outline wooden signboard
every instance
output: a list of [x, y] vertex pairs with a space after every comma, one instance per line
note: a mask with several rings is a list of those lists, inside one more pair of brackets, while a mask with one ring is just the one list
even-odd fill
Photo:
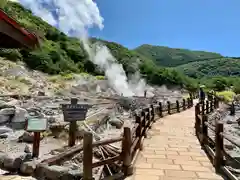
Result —
[[64, 117], [64, 121], [70, 122], [75, 121], [79, 121], [84, 120], [86, 119], [86, 115], [89, 107], [91, 107], [87, 104], [62, 104], [62, 109]]
[[27, 129], [25, 129], [29, 132], [42, 132], [47, 130], [48, 126], [48, 124], [47, 119], [41, 118], [29, 118], [27, 121]]
[[29, 118], [27, 121], [26, 127], [26, 131], [30, 132], [34, 132], [34, 136], [33, 147], [32, 156], [33, 158], [37, 158], [39, 155], [39, 151], [41, 135], [40, 133], [47, 130], [48, 126], [48, 122], [47, 119], [43, 118]]

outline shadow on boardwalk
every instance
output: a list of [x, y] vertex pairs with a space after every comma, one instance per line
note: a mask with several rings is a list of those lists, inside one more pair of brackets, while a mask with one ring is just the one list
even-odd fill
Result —
[[174, 114], [170, 116], [167, 116], [157, 121], [148, 132], [148, 137], [144, 140], [143, 149], [139, 154], [137, 162], [134, 171], [134, 175], [125, 179], [126, 180], [198, 180], [220, 180], [224, 179], [220, 176], [215, 174], [215, 170], [212, 165], [204, 151], [201, 148], [199, 141], [195, 135], [194, 124], [195, 115], [194, 108], [185, 111], [178, 114]]

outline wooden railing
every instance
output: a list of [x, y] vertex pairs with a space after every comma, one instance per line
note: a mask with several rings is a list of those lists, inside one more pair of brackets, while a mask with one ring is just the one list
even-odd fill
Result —
[[[149, 107], [137, 111], [134, 115], [135, 119], [134, 118], [135, 123], [133, 128], [125, 127], [122, 136], [117, 138], [100, 141], [93, 142], [93, 135], [89, 132], [84, 132], [83, 145], [72, 147], [72, 149], [60, 154], [56, 156], [43, 161], [41, 162], [49, 165], [60, 164], [65, 160], [71, 158], [74, 154], [79, 153], [83, 150], [83, 180], [90, 180], [93, 176], [92, 169], [96, 167], [101, 167], [105, 166], [108, 167], [108, 165], [118, 162], [117, 165], [121, 167], [122, 172], [124, 176], [128, 176], [133, 174], [133, 167], [136, 161], [138, 153], [142, 150], [143, 139], [147, 137], [147, 133], [150, 128], [157, 118], [163, 117], [165, 115], [170, 114], [177, 113], [193, 106], [193, 100], [189, 98], [188, 99], [184, 99], [180, 102], [172, 103], [168, 102], [165, 106], [160, 102], [155, 105], [149, 105]], [[95, 148], [99, 147], [110, 146], [111, 143], [121, 142], [122, 146], [120, 152], [116, 153], [116, 148], [109, 158], [105, 158], [97, 162], [93, 162], [93, 152]]]
[[[226, 140], [234, 145], [239, 148], [240, 148], [240, 141], [238, 141], [225, 132], [224, 131], [224, 125], [222, 121], [217, 120], [213, 123], [209, 121], [209, 114], [213, 112], [214, 110], [215, 109], [219, 107], [219, 102], [218, 98], [214, 97], [210, 101], [206, 101], [202, 103], [198, 103], [195, 107], [195, 127], [196, 135], [200, 141], [201, 145], [208, 155], [210, 159], [214, 166], [217, 173], [222, 173], [230, 179], [232, 180], [236, 180], [238, 179], [226, 166], [227, 159], [228, 160], [237, 164], [237, 167], [240, 167], [240, 161], [235, 158], [231, 157], [227, 152], [224, 145], [224, 140]], [[214, 134], [212, 135], [214, 136], [210, 136], [210, 133]], [[231, 107], [231, 111], [233, 111], [232, 109]]]
[[[165, 108], [160, 101], [156, 106], [150, 104], [150, 107], [142, 109], [142, 110], [135, 113], [135, 124], [133, 128], [126, 127], [124, 128], [123, 137], [93, 143], [92, 139], [93, 139], [92, 135], [89, 131], [84, 134], [83, 156], [84, 156], [83, 161], [83, 166], [84, 172], [83, 179], [88, 180], [92, 178], [92, 168], [100, 166], [107, 165], [113, 163], [117, 161], [122, 161], [122, 171], [126, 177], [133, 174], [133, 167], [136, 161], [138, 153], [142, 148], [142, 144], [144, 139], [147, 135], [147, 131], [151, 128], [152, 124], [156, 121], [157, 116], [159, 117], [163, 117], [165, 113], [170, 114], [175, 113], [184, 110], [193, 106], [193, 100], [189, 98], [187, 100], [183, 99], [181, 103], [178, 101], [172, 104], [168, 101]], [[93, 156], [92, 149], [99, 146], [105, 145], [116, 142], [119, 142], [122, 141], [122, 149], [120, 154], [110, 158], [98, 162], [92, 163]]]

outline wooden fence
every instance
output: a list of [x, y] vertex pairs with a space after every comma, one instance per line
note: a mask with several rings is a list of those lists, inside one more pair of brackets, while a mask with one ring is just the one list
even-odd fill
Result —
[[[70, 150], [65, 153], [59, 154], [56, 156], [43, 161], [42, 163], [45, 163], [49, 165], [58, 164], [63, 161], [75, 154], [83, 151], [83, 180], [92, 180], [93, 175], [92, 168], [107, 166], [116, 162], [119, 162], [116, 164], [120, 165], [124, 176], [128, 176], [133, 174], [133, 167], [137, 159], [137, 155], [142, 148], [143, 141], [146, 137], [148, 131], [157, 118], [163, 117], [165, 115], [170, 114], [177, 113], [193, 106], [193, 100], [189, 98], [188, 99], [184, 99], [180, 102], [172, 103], [168, 102], [164, 106], [160, 101], [157, 105], [152, 105], [137, 112], [135, 112], [135, 123], [133, 128], [125, 127], [122, 137], [115, 138], [99, 141], [93, 142], [93, 137], [92, 133], [88, 132], [84, 132], [83, 145], [78, 146], [74, 147]], [[117, 142], [121, 142], [122, 148], [119, 153], [115, 153], [115, 155], [111, 157], [95, 162], [93, 162], [93, 152], [94, 148], [101, 147]]]
[[[225, 149], [224, 142], [226, 140], [239, 148], [240, 148], [240, 142], [235, 140], [228, 134], [224, 132], [224, 125], [222, 121], [220, 121], [216, 120], [214, 124], [209, 121], [209, 114], [213, 112], [214, 110], [215, 109], [219, 107], [219, 102], [218, 98], [214, 97], [212, 97], [210, 101], [206, 101], [201, 103], [198, 103], [195, 107], [195, 127], [196, 135], [200, 141], [201, 145], [208, 155], [210, 159], [214, 166], [217, 173], [222, 173], [230, 179], [235, 180], [239, 179], [226, 167], [226, 161], [229, 160], [235, 163], [239, 168], [240, 166], [240, 161], [232, 157], [227, 153]], [[233, 111], [234, 107], [233, 109], [232, 106], [230, 111]], [[210, 133], [212, 133], [213, 137], [210, 136]], [[229, 113], [232, 114], [232, 112]]]

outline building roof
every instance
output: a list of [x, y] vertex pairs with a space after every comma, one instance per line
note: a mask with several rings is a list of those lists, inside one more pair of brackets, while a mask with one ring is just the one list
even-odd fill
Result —
[[33, 48], [39, 45], [39, 41], [37, 36], [33, 33], [31, 33], [22, 27], [21, 26], [19, 23], [12, 18], [7, 15], [4, 11], [0, 9], [0, 47], [3, 48]]

